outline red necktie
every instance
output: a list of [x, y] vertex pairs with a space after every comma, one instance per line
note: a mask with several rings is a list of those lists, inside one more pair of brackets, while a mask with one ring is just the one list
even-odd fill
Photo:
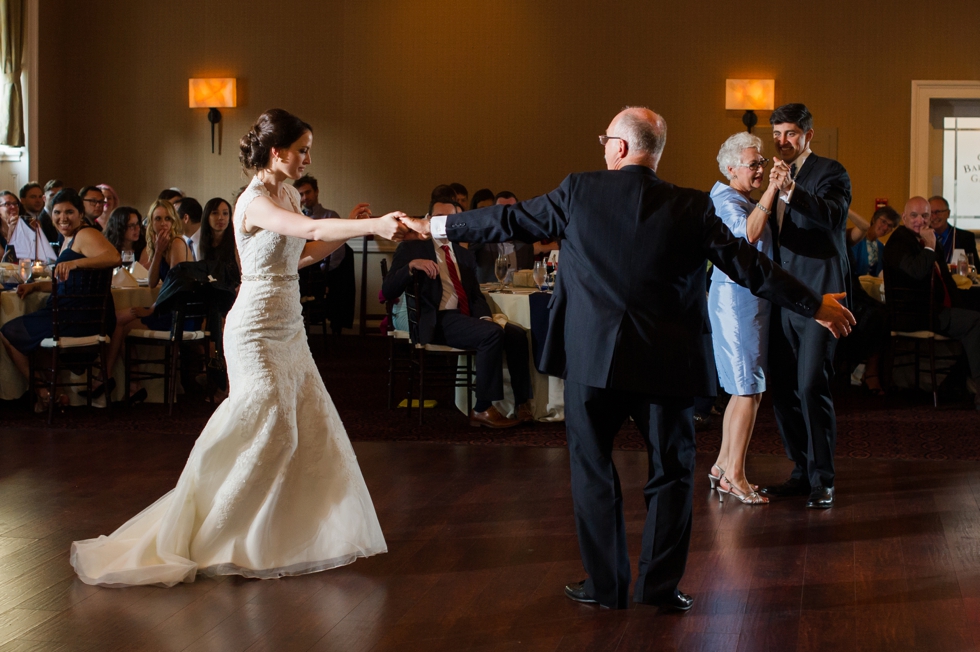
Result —
[[470, 314], [468, 299], [459, 277], [456, 266], [453, 261], [449, 245], [441, 245], [445, 255], [445, 259], [449, 275], [457, 296], [459, 311], [464, 315], [469, 316]]

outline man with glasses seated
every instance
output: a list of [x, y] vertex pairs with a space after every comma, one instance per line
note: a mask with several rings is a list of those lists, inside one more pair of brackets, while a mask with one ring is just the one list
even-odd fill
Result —
[[104, 194], [97, 186], [85, 186], [79, 194], [82, 200], [84, 208], [83, 220], [89, 225], [101, 232], [103, 230], [98, 218], [102, 215], [106, 202]]
[[959, 257], [953, 257], [955, 249], [961, 249], [966, 254], [973, 256], [973, 264], [978, 265], [978, 254], [975, 236], [972, 232], [954, 227], [949, 224], [950, 211], [948, 201], [941, 196], [937, 195], [929, 198], [930, 214], [929, 226], [935, 233], [937, 243], [942, 249], [946, 263], [958, 263]]

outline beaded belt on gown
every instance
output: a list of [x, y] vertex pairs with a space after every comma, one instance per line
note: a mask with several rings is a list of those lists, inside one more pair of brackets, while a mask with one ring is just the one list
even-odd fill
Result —
[[241, 280], [244, 281], [259, 281], [282, 282], [298, 281], [299, 275], [297, 274], [275, 274], [267, 273], [265, 274], [258, 274], [242, 275]]

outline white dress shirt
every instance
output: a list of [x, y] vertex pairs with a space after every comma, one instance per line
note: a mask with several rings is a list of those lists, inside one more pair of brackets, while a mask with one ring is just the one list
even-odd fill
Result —
[[443, 246], [448, 244], [451, 259], [456, 268], [457, 274], [461, 281], [461, 275], [459, 265], [457, 260], [451, 243], [443, 237], [439, 238], [433, 237], [432, 241], [435, 249], [436, 259], [439, 270], [439, 275], [443, 291], [439, 306], [439, 310], [453, 310], [458, 308], [458, 297], [450, 275]]
[[[780, 191], [779, 198], [777, 205], [777, 222], [781, 231], [781, 229], [786, 206], [790, 203], [793, 192], [795, 189], [795, 180], [794, 184], [790, 190], [786, 192]], [[796, 176], [798, 176], [806, 160], [811, 153], [809, 146], [794, 160], [786, 163], [790, 166], [796, 164]]]

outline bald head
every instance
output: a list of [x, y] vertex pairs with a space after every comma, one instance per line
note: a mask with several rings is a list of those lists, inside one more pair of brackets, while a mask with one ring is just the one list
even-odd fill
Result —
[[920, 196], [916, 196], [909, 199], [906, 203], [902, 217], [903, 224], [908, 228], [917, 234], [919, 234], [923, 227], [928, 226], [930, 215], [930, 204], [926, 199]]
[[666, 143], [666, 124], [662, 117], [646, 107], [627, 107], [613, 119], [606, 131], [606, 135], [613, 137], [606, 143], [605, 158], [608, 169], [618, 169], [627, 165], [642, 165], [656, 169]]

